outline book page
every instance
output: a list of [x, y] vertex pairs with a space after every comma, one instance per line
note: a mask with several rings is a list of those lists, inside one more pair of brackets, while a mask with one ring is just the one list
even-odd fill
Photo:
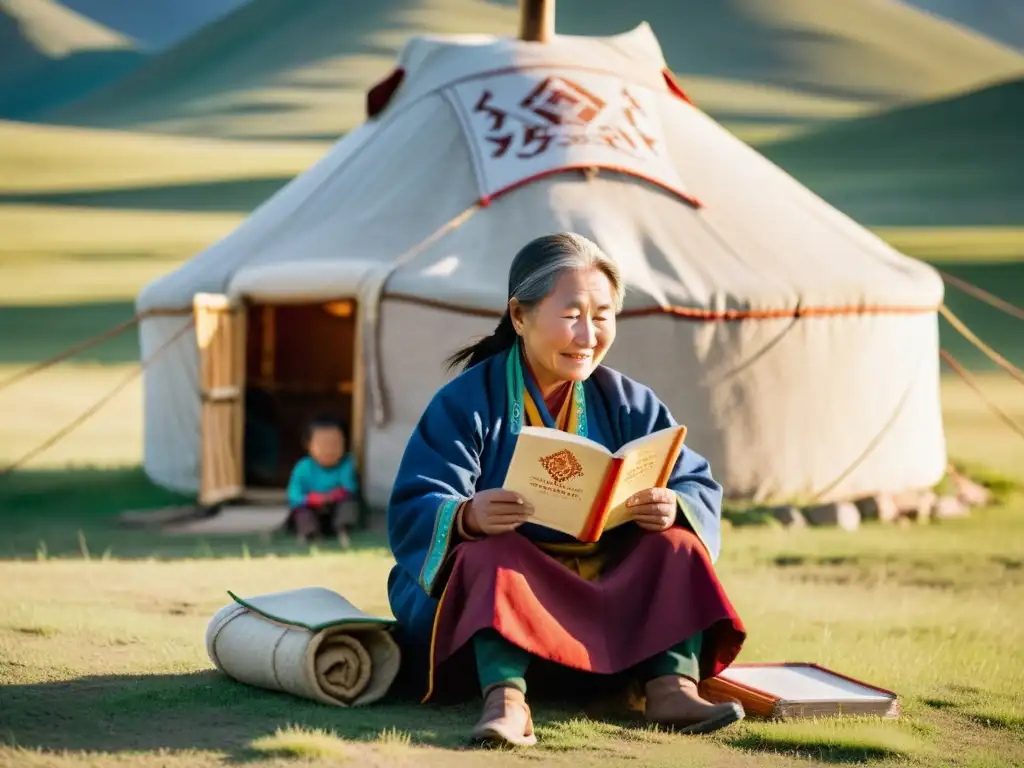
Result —
[[629, 512], [624, 503], [636, 492], [657, 486], [666, 462], [670, 461], [673, 466], [679, 455], [674, 450], [679, 434], [685, 435], [685, 427], [680, 425], [655, 432], [626, 444], [615, 453], [622, 458], [622, 466], [618, 482], [610, 502], [611, 509], [605, 524], [605, 531], [629, 520]]
[[743, 684], [772, 695], [785, 701], [804, 702], [824, 701], [829, 702], [890, 701], [892, 696], [835, 675], [826, 670], [800, 665], [786, 666], [766, 666], [732, 667], [720, 673], [719, 678]]
[[549, 428], [524, 427], [518, 437], [516, 448], [502, 487], [520, 494], [533, 505], [535, 512], [530, 521], [576, 537], [585, 529], [595, 500], [600, 493], [611, 461], [610, 452], [603, 446], [586, 438]]

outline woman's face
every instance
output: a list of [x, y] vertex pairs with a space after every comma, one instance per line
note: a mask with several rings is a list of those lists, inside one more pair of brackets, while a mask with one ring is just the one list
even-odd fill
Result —
[[606, 274], [597, 268], [564, 272], [559, 278], [553, 291], [528, 311], [514, 299], [509, 303], [513, 323], [522, 339], [528, 361], [540, 388], [551, 387], [563, 382], [586, 380], [605, 355], [615, 338], [616, 327], [614, 291]]

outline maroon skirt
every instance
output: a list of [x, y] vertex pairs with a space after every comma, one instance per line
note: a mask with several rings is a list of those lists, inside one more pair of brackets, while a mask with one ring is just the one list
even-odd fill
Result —
[[478, 631], [496, 629], [505, 639], [535, 656], [568, 668], [600, 674], [619, 674], [702, 631], [701, 679], [715, 676], [735, 660], [746, 637], [745, 629], [717, 577], [708, 554], [694, 533], [676, 526], [661, 534], [645, 533], [620, 538], [609, 563], [596, 579], [588, 580], [516, 532], [458, 544], [448, 580], [437, 611], [431, 652], [430, 697], [435, 689], [444, 686], [445, 663], [466, 646]]

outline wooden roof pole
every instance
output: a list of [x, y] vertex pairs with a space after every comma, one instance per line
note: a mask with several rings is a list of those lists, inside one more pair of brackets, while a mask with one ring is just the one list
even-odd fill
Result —
[[520, 0], [520, 16], [519, 39], [526, 41], [533, 41], [547, 44], [555, 34], [555, 0]]

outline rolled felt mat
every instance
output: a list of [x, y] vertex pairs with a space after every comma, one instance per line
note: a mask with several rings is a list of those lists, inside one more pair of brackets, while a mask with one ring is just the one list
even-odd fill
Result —
[[378, 701], [386, 694], [397, 675], [401, 662], [399, 647], [391, 635], [392, 620], [365, 614], [339, 595], [324, 588], [312, 587], [242, 599], [230, 593], [233, 600], [218, 611], [208, 625], [205, 639], [208, 655], [219, 671], [243, 683], [341, 707], [362, 706]]

